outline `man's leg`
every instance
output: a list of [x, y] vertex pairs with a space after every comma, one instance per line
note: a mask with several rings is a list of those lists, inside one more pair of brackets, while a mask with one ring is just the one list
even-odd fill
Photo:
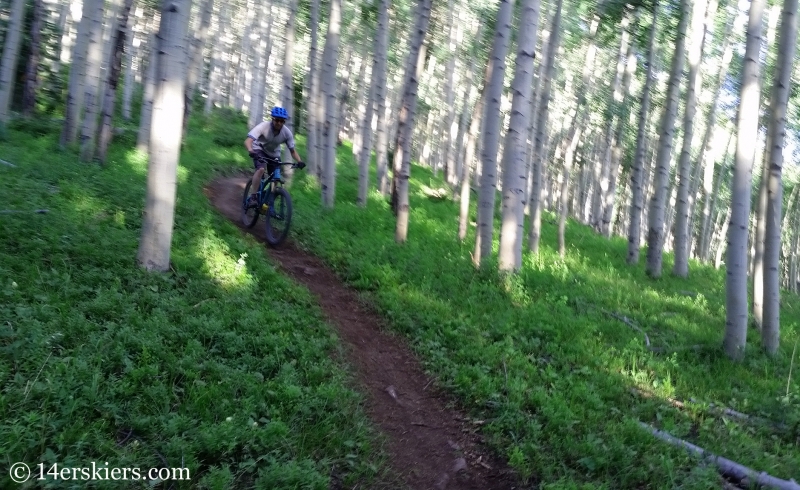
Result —
[[265, 170], [263, 166], [258, 166], [251, 180], [251, 189], [250, 187], [251, 193], [250, 198], [248, 202], [250, 204], [254, 204], [256, 200], [256, 194], [258, 190], [260, 183], [261, 178]]

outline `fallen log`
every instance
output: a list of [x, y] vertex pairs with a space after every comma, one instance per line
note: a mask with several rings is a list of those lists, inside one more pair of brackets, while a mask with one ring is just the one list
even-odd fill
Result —
[[710, 347], [705, 345], [699, 344], [694, 344], [696, 345], [691, 345], [671, 347], [654, 347], [649, 349], [655, 353], [661, 353], [665, 354], [689, 350], [692, 350], [696, 352], [699, 352], [709, 348]]
[[[754, 415], [746, 414], [726, 407], [717, 405], [713, 403], [708, 403], [707, 406], [709, 411], [713, 412], [719, 415], [725, 416], [739, 420], [743, 422], [766, 427], [775, 431], [784, 431], [788, 429], [787, 424]], [[680, 400], [667, 397], [662, 399], [669, 404], [681, 410], [688, 408], [684, 402]], [[633, 394], [647, 398], [653, 398], [658, 396], [650, 392], [635, 388], [629, 389]], [[695, 404], [701, 405], [704, 403], [694, 398], [690, 398], [689, 401]]]
[[621, 321], [644, 336], [645, 342], [648, 349], [652, 350], [650, 341], [649, 337], [645, 331], [640, 327], [634, 321], [627, 317], [618, 313], [609, 311], [605, 309], [595, 305], [576, 299], [577, 303], [596, 309], [605, 314]]
[[673, 436], [639, 420], [638, 424], [657, 438], [676, 446], [684, 448], [691, 454], [696, 456], [715, 465], [723, 476], [740, 481], [745, 487], [755, 484], [781, 490], [800, 490], [800, 485], [794, 479], [784, 480], [770, 475], [765, 472], [758, 472], [736, 462], [709, 452], [698, 446]]
[[0, 214], [25, 214], [29, 213], [38, 214], [45, 214], [49, 212], [49, 210], [48, 209], [26, 210], [9, 210], [5, 209], [7, 210], [0, 210]]
[[8, 166], [12, 167], [16, 167], [16, 165], [7, 161], [0, 159], [0, 163], [1, 163]]

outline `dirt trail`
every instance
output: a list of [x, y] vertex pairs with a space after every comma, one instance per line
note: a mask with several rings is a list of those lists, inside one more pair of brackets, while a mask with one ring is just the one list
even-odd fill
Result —
[[[353, 367], [366, 399], [366, 413], [387, 438], [391, 466], [409, 488], [417, 490], [438, 489], [502, 490], [520, 488], [516, 478], [508, 466], [483, 447], [475, 425], [468, 422], [462, 413], [449, 407], [450, 398], [435, 388], [419, 362], [404, 341], [381, 328], [382, 319], [358, 298], [357, 294], [342, 283], [319, 259], [296, 248], [290, 240], [279, 249], [265, 248], [278, 266], [288, 275], [306, 287], [316, 296], [327, 319], [338, 331], [348, 354], [347, 360]], [[216, 179], [206, 187], [205, 192], [211, 202], [222, 214], [264, 242], [263, 220], [250, 231], [241, 226], [239, 203], [247, 177], [230, 177]]]

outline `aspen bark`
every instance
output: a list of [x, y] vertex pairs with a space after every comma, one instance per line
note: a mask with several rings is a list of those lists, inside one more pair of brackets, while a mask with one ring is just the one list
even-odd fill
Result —
[[665, 239], [665, 216], [668, 198], [670, 165], [674, 133], [674, 122], [677, 116], [680, 80], [683, 68], [685, 37], [689, 16], [688, 8], [689, 0], [681, 0], [681, 15], [669, 79], [667, 97], [661, 124], [658, 151], [656, 159], [656, 170], [654, 192], [650, 202], [648, 229], [648, 241], [646, 272], [652, 277], [659, 278], [662, 272], [662, 256]]
[[787, 110], [792, 76], [793, 61], [797, 40], [797, 12], [798, 0], [785, 0], [781, 18], [780, 37], [777, 62], [777, 72], [773, 85], [770, 147], [768, 149], [768, 199], [764, 259], [764, 311], [762, 332], [762, 342], [766, 351], [771, 355], [776, 355], [779, 345], [780, 315], [780, 280], [779, 276], [783, 187], [782, 177], [784, 144], [786, 140]]
[[726, 290], [726, 327], [723, 345], [726, 353], [733, 360], [743, 360], [746, 342], [748, 315], [747, 275], [748, 269], [748, 228], [750, 213], [752, 171], [756, 148], [755, 139], [751, 136], [757, 134], [760, 97], [760, 66], [759, 57], [762, 41], [761, 26], [765, 4], [765, 0], [751, 0], [750, 7], [746, 46], [742, 72], [740, 105], [737, 115], [737, 141], [733, 181], [731, 188], [731, 216], [728, 231]]
[[499, 269], [503, 271], [516, 271], [522, 267], [522, 237], [524, 233], [524, 212], [527, 181], [526, 156], [525, 152], [527, 131], [529, 125], [535, 49], [539, 15], [539, 0], [523, 0], [519, 31], [519, 37], [513, 85], [512, 113], [506, 137], [503, 157], [503, 182], [502, 221], [500, 238]]
[[187, 60], [185, 42], [191, 2], [187, 0], [170, 0], [164, 3], [158, 37], [160, 41], [156, 59], [158, 84], [155, 93], [147, 181], [147, 192], [141, 236], [137, 260], [142, 267], [150, 271], [167, 271], [170, 266], [170, 253], [174, 220], [174, 212], [177, 187], [177, 169], [180, 153], [184, 97], [184, 79]]

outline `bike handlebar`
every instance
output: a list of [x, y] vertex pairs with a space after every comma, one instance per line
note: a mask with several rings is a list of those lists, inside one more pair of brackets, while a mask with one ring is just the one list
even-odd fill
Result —
[[298, 168], [298, 163], [304, 163], [303, 167], [305, 167], [305, 162], [281, 162], [276, 159], [272, 159], [268, 157], [262, 157], [258, 160], [266, 164], [285, 166], [286, 165], [290, 165], [294, 168]]

